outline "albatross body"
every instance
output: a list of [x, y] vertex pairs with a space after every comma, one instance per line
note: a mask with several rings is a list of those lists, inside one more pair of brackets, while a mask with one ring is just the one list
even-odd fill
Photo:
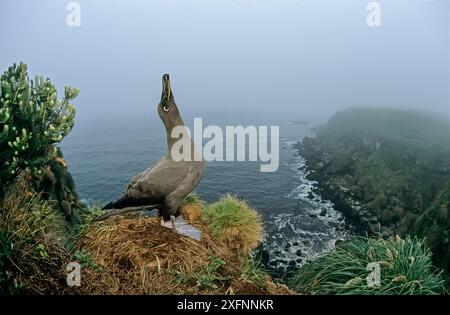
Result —
[[[192, 159], [187, 161], [173, 158], [172, 153], [172, 147], [178, 139], [171, 137], [173, 129], [177, 127], [182, 128], [185, 126], [173, 97], [170, 84], [169, 75], [165, 74], [163, 77], [163, 89], [161, 98], [157, 110], [166, 130], [168, 154], [154, 165], [133, 178], [126, 190], [119, 199], [106, 205], [103, 209], [115, 209], [97, 218], [96, 221], [103, 220], [111, 216], [132, 211], [148, 209], [159, 209], [159, 216], [161, 216], [163, 221], [171, 220], [173, 228], [176, 231], [175, 222], [175, 217], [179, 215], [179, 207], [187, 195], [193, 191], [200, 181], [203, 175], [206, 163], [202, 158], [196, 160]], [[190, 148], [192, 158], [196, 153], [199, 157], [197, 149], [191, 138], [183, 140], [190, 141], [190, 146], [183, 147], [183, 149]]]

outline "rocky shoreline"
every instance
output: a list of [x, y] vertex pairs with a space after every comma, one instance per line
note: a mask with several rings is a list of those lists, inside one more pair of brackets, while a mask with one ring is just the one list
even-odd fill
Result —
[[426, 244], [430, 247], [435, 265], [445, 270], [450, 284], [450, 124], [435, 117], [415, 112], [406, 112], [383, 109], [357, 109], [336, 113], [326, 124], [315, 129], [315, 137], [306, 137], [295, 145], [298, 154], [304, 158], [308, 179], [315, 182], [315, 192], [323, 198], [332, 202], [336, 210], [342, 213], [351, 232], [358, 235], [379, 236], [386, 238], [411, 236], [426, 240]]
[[364, 209], [364, 205], [359, 201], [352, 197], [347, 187], [343, 186], [339, 177], [331, 176], [326, 170], [326, 165], [329, 164], [329, 155], [325, 152], [318, 150], [318, 142], [316, 138], [306, 137], [302, 140], [294, 145], [298, 155], [302, 156], [306, 162], [304, 167], [308, 173], [307, 178], [316, 183], [314, 191], [324, 199], [332, 202], [336, 210], [342, 213], [345, 218], [347, 228], [353, 233], [357, 235], [372, 235], [381, 232], [381, 228], [380, 223], [377, 217], [372, 215], [368, 211]]

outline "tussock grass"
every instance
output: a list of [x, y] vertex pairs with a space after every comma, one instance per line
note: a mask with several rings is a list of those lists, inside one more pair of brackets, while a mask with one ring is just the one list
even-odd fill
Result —
[[[340, 245], [330, 253], [304, 266], [288, 281], [288, 285], [298, 292], [309, 294], [341, 294], [364, 295], [432, 295], [445, 293], [442, 276], [432, 265], [431, 253], [423, 240], [408, 237], [404, 240], [398, 237], [394, 240], [373, 239], [361, 237], [354, 237]], [[366, 279], [370, 272], [367, 268], [368, 264], [376, 261], [381, 266], [381, 286], [369, 288]]]
[[40, 294], [61, 291], [61, 284], [65, 281], [64, 270], [65, 266], [69, 260], [69, 255], [64, 248], [66, 223], [62, 213], [56, 210], [51, 202], [41, 200], [39, 194], [35, 193], [25, 181], [20, 179], [17, 183], [10, 188], [0, 204], [0, 289], [3, 294], [22, 293]]
[[242, 272], [242, 278], [250, 282], [254, 283], [260, 287], [264, 287], [266, 274], [260, 265], [252, 259], [249, 259], [246, 264], [243, 265]]
[[212, 237], [224, 243], [238, 254], [244, 257], [252, 252], [262, 240], [263, 236], [263, 227], [261, 215], [246, 202], [238, 199], [230, 195], [227, 195], [218, 201], [208, 206], [204, 209], [203, 218]]

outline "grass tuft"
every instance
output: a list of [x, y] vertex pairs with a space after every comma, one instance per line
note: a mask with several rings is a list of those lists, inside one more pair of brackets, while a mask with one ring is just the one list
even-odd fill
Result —
[[[288, 285], [298, 292], [306, 294], [341, 294], [364, 295], [432, 295], [445, 293], [444, 283], [441, 272], [437, 271], [432, 264], [430, 251], [423, 240], [408, 237], [404, 240], [398, 237], [394, 240], [373, 239], [361, 237], [355, 237], [337, 246], [335, 250], [303, 267], [288, 281]], [[370, 273], [367, 266], [371, 263], [378, 263], [381, 269], [381, 286], [369, 287], [367, 279]]]
[[213, 238], [225, 243], [232, 249], [236, 250], [237, 255], [248, 256], [257, 246], [262, 241], [263, 235], [263, 227], [261, 215], [246, 202], [238, 199], [230, 195], [227, 195], [218, 201], [206, 207], [203, 214], [203, 218]]

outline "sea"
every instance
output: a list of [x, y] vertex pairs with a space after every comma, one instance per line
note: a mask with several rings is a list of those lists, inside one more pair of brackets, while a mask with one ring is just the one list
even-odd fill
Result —
[[[204, 176], [196, 190], [197, 194], [207, 202], [213, 202], [226, 194], [235, 195], [246, 200], [263, 215], [265, 235], [261, 248], [265, 255], [265, 265], [278, 270], [298, 268], [306, 262], [317, 258], [333, 249], [336, 241], [345, 239], [349, 235], [343, 215], [334, 209], [331, 201], [322, 199], [314, 190], [315, 182], [307, 179], [308, 171], [305, 167], [305, 161], [292, 146], [306, 136], [312, 135], [313, 124], [303, 121], [280, 120], [276, 123], [280, 132], [279, 168], [276, 172], [266, 173], [260, 171], [261, 162], [220, 162], [216, 161], [208, 162]], [[76, 183], [78, 193], [83, 201], [90, 205], [106, 203], [119, 197], [133, 176], [149, 167], [166, 154], [166, 142], [165, 133], [161, 121], [153, 123], [135, 123], [103, 125], [77, 128], [61, 143], [62, 150]], [[207, 121], [220, 126], [228, 125], [227, 121], [217, 122], [218, 118]], [[248, 121], [253, 125], [258, 125], [253, 121]], [[239, 122], [245, 126], [246, 121]], [[192, 120], [184, 120], [188, 124]]]

